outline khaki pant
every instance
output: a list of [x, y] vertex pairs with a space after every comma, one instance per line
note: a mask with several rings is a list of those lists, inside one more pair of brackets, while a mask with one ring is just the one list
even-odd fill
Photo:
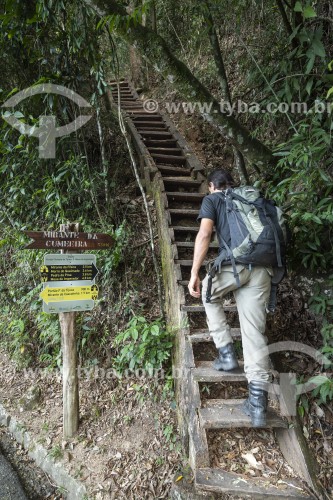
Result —
[[216, 274], [212, 282], [212, 290], [211, 303], [206, 303], [206, 293], [208, 281], [208, 275], [203, 281], [202, 298], [206, 313], [209, 331], [217, 348], [223, 347], [233, 341], [230, 332], [230, 327], [227, 323], [222, 303], [222, 299], [228, 292], [233, 291], [237, 306], [241, 330], [244, 360], [244, 370], [248, 381], [257, 380], [269, 381], [271, 364], [269, 359], [265, 334], [266, 314], [266, 305], [269, 299], [271, 284], [271, 269], [257, 266], [250, 270], [241, 265], [237, 265], [241, 287], [238, 289], [231, 265], [222, 267], [221, 272]]

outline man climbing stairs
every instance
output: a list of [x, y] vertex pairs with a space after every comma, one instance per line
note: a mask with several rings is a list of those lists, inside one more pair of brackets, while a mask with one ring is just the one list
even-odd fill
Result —
[[[166, 115], [158, 111], [151, 113], [144, 109], [143, 103], [130, 83], [125, 80], [118, 82], [111, 82], [109, 96], [114, 106], [120, 106], [125, 113], [125, 120], [141, 163], [142, 175], [147, 181], [147, 187], [155, 194], [166, 298], [166, 309], [168, 320], [179, 328], [175, 349], [175, 365], [180, 375], [176, 381], [181, 432], [187, 445], [189, 460], [193, 471], [196, 490], [218, 494], [230, 494], [232, 498], [299, 499], [321, 498], [318, 485], [310, 475], [301, 474], [302, 468], [296, 465], [303, 460], [299, 447], [295, 446], [295, 477], [283, 477], [281, 470], [275, 482], [274, 475], [253, 477], [214, 466], [210, 450], [208, 434], [212, 431], [220, 433], [251, 429], [251, 419], [240, 410], [244, 400], [244, 392], [237, 393], [237, 388], [246, 381], [242, 363], [239, 369], [230, 372], [216, 371], [212, 366], [216, 350], [212, 349], [212, 341], [207, 329], [203, 305], [190, 296], [187, 289], [192, 261], [194, 242], [198, 229], [197, 216], [203, 198], [207, 192], [204, 169], [187, 144]], [[270, 405], [267, 421], [267, 431], [278, 428], [283, 435], [288, 434], [290, 422], [281, 416], [277, 407]], [[240, 343], [240, 332], [235, 304], [227, 300], [224, 305], [225, 312], [230, 318], [232, 338]], [[203, 397], [203, 388], [212, 383], [219, 396], [211, 399]], [[213, 238], [209, 248], [209, 258], [217, 254], [217, 245]], [[225, 387], [229, 387], [233, 397], [221, 397]], [[318, 487], [317, 493], [311, 492]]]

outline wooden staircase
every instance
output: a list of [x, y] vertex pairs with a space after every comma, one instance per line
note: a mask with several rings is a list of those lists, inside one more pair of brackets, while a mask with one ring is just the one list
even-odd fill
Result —
[[[165, 293], [166, 312], [169, 322], [178, 328], [175, 348], [174, 365], [179, 375], [175, 377], [180, 429], [194, 475], [195, 495], [202, 491], [205, 498], [224, 498], [216, 495], [228, 494], [235, 498], [296, 499], [322, 498], [319, 487], [306, 468], [296, 466], [299, 479], [290, 479], [275, 485], [265, 478], [251, 478], [211, 466], [207, 432], [218, 429], [223, 433], [228, 428], [251, 428], [250, 418], [241, 412], [242, 399], [202, 399], [201, 385], [209, 383], [222, 384], [244, 383], [246, 379], [241, 362], [239, 369], [231, 372], [219, 372], [212, 368], [212, 358], [209, 351], [212, 341], [205, 325], [205, 317], [203, 304], [190, 297], [187, 290], [195, 237], [198, 230], [197, 215], [201, 202], [207, 191], [203, 167], [167, 116], [160, 112], [150, 113], [144, 109], [143, 102], [129, 82], [119, 81], [121, 109], [126, 112], [125, 121], [140, 162], [141, 171], [147, 190], [153, 193], [156, 205]], [[270, 408], [266, 427], [277, 429], [284, 440], [288, 441], [291, 421], [281, 417], [279, 411]], [[116, 82], [110, 82], [109, 99], [113, 106], [118, 106], [118, 90]], [[236, 317], [236, 305], [225, 302], [224, 309], [227, 314]], [[231, 330], [232, 337], [238, 341], [242, 338], [237, 323]], [[295, 446], [295, 466], [300, 459], [299, 445]], [[216, 252], [216, 243], [212, 241], [209, 251]], [[207, 359], [202, 359], [207, 348]], [[292, 461], [289, 453], [286, 460]]]

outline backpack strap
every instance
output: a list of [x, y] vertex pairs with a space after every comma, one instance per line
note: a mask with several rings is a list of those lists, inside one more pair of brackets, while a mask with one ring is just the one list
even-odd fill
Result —
[[271, 283], [271, 287], [269, 299], [266, 309], [267, 313], [274, 313], [275, 311], [276, 306], [277, 290], [278, 285], [274, 283]]

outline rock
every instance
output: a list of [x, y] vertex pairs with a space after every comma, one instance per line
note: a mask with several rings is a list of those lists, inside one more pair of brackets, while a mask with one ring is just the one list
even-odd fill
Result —
[[31, 386], [27, 391], [26, 395], [22, 397], [19, 401], [19, 405], [23, 410], [24, 411], [30, 411], [36, 408], [41, 400], [41, 389], [37, 386]]

